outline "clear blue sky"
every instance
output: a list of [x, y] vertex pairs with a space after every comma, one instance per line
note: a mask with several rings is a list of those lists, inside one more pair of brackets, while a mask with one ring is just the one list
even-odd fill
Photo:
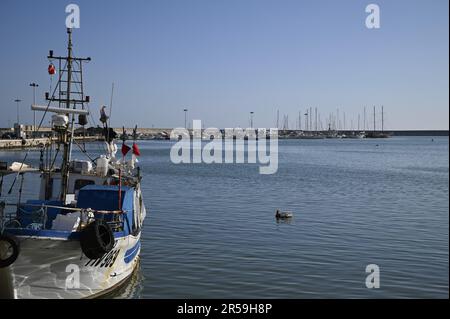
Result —
[[[363, 106], [384, 105], [386, 114], [386, 127], [390, 129], [449, 129], [449, 123], [449, 9], [447, 0], [397, 1], [323, 0], [186, 0], [96, 1], [73, 1], [81, 8], [81, 29], [74, 30], [75, 53], [80, 56], [91, 56], [93, 60], [85, 70], [86, 93], [91, 96], [91, 107], [97, 120], [99, 105], [108, 104], [112, 81], [116, 85], [112, 124], [118, 126], [173, 127], [184, 125], [183, 108], [188, 107], [190, 119], [201, 119], [208, 126], [228, 127], [249, 126], [249, 111], [254, 111], [255, 126], [274, 127], [276, 120], [276, 110], [280, 109], [280, 117], [287, 113], [292, 127], [300, 108], [304, 114], [305, 107], [318, 107], [322, 117], [338, 108], [346, 114], [348, 129], [352, 117], [355, 125], [358, 113], [362, 114]], [[36, 1], [0, 0], [0, 127], [16, 121], [16, 107], [12, 99], [21, 98], [21, 120], [32, 123], [32, 112], [28, 110], [32, 99], [31, 80], [39, 83], [39, 103], [50, 85], [46, 57], [49, 49], [54, 49], [56, 54], [64, 54], [66, 44], [65, 7], [70, 1]], [[365, 6], [374, 2], [381, 7], [381, 29], [370, 30], [365, 27]]]

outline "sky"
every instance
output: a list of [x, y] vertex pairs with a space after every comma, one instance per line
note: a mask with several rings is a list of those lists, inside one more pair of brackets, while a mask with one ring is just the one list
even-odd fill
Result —
[[[48, 1], [0, 0], [0, 128], [16, 122], [16, 98], [22, 99], [19, 108], [21, 122], [31, 124], [32, 82], [38, 83], [37, 104], [43, 104], [44, 91], [49, 91], [51, 83], [47, 70], [49, 49], [53, 49], [56, 55], [64, 55], [66, 50], [65, 6], [72, 2], [80, 6], [80, 28], [73, 31], [74, 53], [80, 57], [90, 56], [93, 60], [84, 67], [85, 92], [92, 98], [89, 106], [93, 113], [94, 124], [98, 124], [100, 105], [110, 105], [111, 85], [115, 85], [111, 124], [115, 126], [166, 127], [184, 127], [184, 108], [190, 121], [200, 119], [205, 127], [249, 127], [250, 112], [254, 112], [254, 127], [275, 127], [278, 109], [281, 123], [285, 115], [289, 115], [289, 127], [295, 128], [299, 112], [304, 113], [308, 107], [317, 108], [324, 126], [330, 113], [339, 111], [342, 125], [345, 112], [347, 129], [356, 128], [359, 113], [362, 127], [363, 107], [367, 108], [367, 121], [373, 124], [372, 112], [375, 105], [377, 126], [381, 125], [381, 106], [384, 106], [385, 128], [394, 130], [411, 129], [449, 129], [449, 5], [447, 0], [377, 0], [208, 0]], [[364, 9], [370, 2], [380, 6], [380, 29], [368, 29], [365, 24], [367, 14]]]

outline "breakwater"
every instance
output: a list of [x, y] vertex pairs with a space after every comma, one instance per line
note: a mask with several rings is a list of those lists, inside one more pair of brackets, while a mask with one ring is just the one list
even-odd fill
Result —
[[[32, 138], [30, 139], [0, 139], [0, 149], [14, 149], [35, 148], [40, 148], [45, 146], [56, 140], [56, 138]], [[99, 137], [95, 136], [90, 136], [88, 137], [73, 137], [78, 142], [90, 142], [99, 140]]]

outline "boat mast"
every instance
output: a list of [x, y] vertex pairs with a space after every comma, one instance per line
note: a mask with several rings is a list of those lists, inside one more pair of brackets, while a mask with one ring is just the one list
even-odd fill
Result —
[[317, 107], [315, 107], [315, 130], [316, 134], [318, 130], [318, 118]]
[[[90, 103], [90, 97], [84, 95], [83, 88], [82, 63], [92, 60], [89, 58], [79, 58], [73, 57], [72, 46], [72, 29], [67, 28], [68, 39], [67, 56], [54, 56], [51, 49], [48, 58], [50, 60], [59, 60], [59, 78], [57, 86], [59, 89], [59, 97], [56, 98], [48, 92], [46, 92], [46, 100], [50, 102], [46, 107], [44, 106], [32, 105], [32, 110], [47, 111], [59, 114], [64, 114], [70, 120], [66, 127], [60, 127], [56, 129], [59, 138], [57, 143], [63, 145], [63, 150], [61, 168], [61, 187], [60, 200], [64, 203], [68, 192], [69, 169], [71, 157], [71, 151], [75, 122], [75, 115], [79, 116], [79, 124], [83, 126], [86, 124], [86, 116], [90, 113], [84, 109], [84, 103]], [[51, 102], [58, 102], [59, 108], [49, 106]], [[77, 109], [77, 105], [81, 105], [81, 109]], [[72, 85], [76, 86], [72, 91]], [[64, 88], [63, 84], [67, 85]]]
[[312, 117], [312, 113], [313, 115], [312, 111], [312, 107], [310, 107], [309, 112], [310, 115], [309, 116], [310, 124], [309, 122], [310, 131], [314, 130], [313, 129], [313, 127], [312, 122], [313, 124]]
[[[61, 193], [61, 201], [65, 202], [66, 195], [68, 191], [69, 167], [70, 157], [70, 143], [72, 138], [71, 133], [69, 136], [68, 131], [69, 129], [62, 131], [63, 139], [62, 138], [64, 148], [63, 151], [63, 157], [61, 169], [62, 178]], [[72, 32], [70, 28], [67, 29], [68, 37], [68, 41], [67, 72], [67, 77], [66, 100], [66, 108], [70, 109], [71, 80], [72, 74]], [[73, 127], [74, 121], [74, 116], [72, 114], [71, 127]], [[70, 116], [67, 113], [66, 116]]]
[[364, 109], [363, 124], [363, 129], [365, 132], [366, 128], [366, 108], [364, 105]]
[[279, 110], [277, 110], [277, 117], [276, 124], [278, 130], [279, 128]]
[[373, 130], [375, 133], [376, 127], [376, 108], [374, 105], [373, 112]]
[[336, 117], [337, 115], [336, 124], [337, 128], [337, 132], [339, 132], [340, 128], [340, 124], [339, 120], [340, 122], [339, 115], [339, 108], [337, 108], [337, 113]]

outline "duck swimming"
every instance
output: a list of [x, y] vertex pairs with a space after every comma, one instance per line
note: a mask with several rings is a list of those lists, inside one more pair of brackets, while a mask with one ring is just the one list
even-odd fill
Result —
[[285, 211], [287, 212], [281, 212], [278, 208], [276, 211], [275, 217], [278, 219], [286, 219], [291, 218], [293, 217], [293, 213], [291, 212]]

